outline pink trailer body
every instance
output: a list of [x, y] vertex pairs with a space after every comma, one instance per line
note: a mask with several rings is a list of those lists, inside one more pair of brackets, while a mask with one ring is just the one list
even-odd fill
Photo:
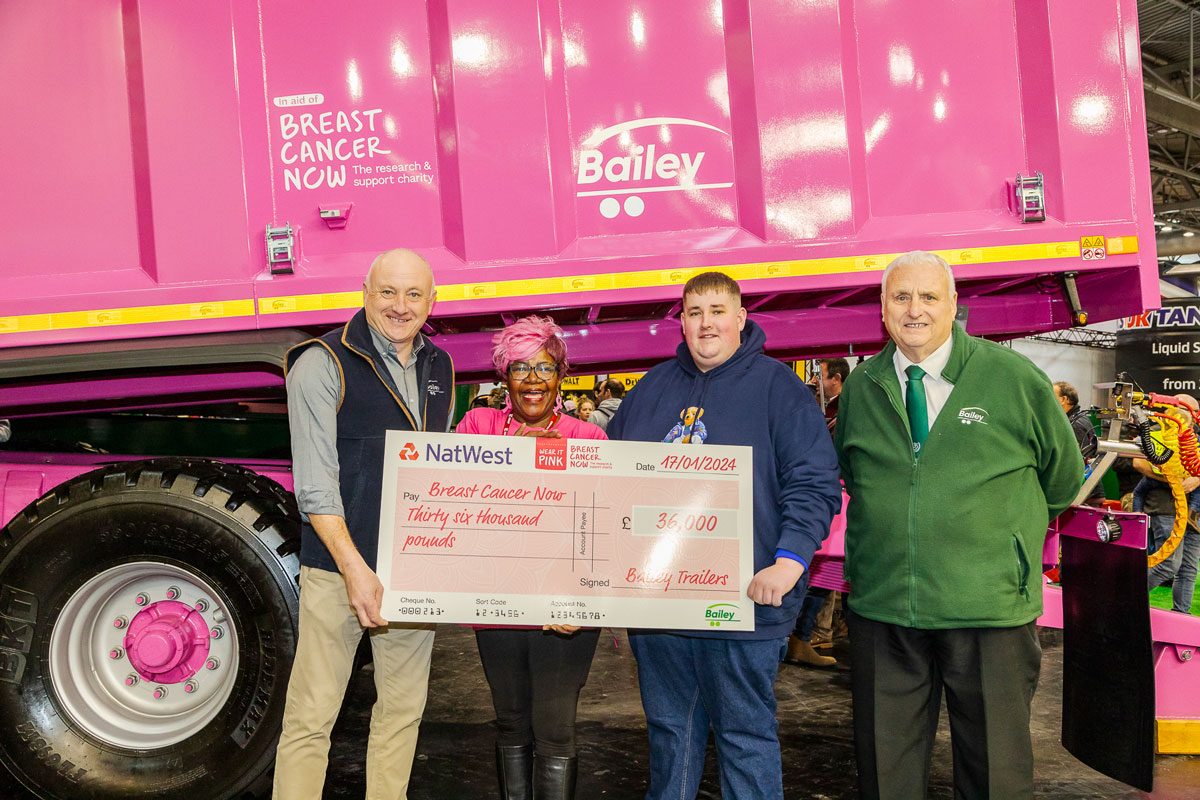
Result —
[[[1004, 338], [1071, 325], [1073, 315], [1059, 278], [1075, 272], [1081, 308], [1095, 321], [1135, 313], [1158, 304], [1135, 3], [940, 2], [918, 15], [902, 4], [757, 0], [635, 2], [438, 0], [416, 3], [363, 0], [330, 12], [326, 4], [277, 0], [189, 5], [103, 0], [89, 4], [14, 3], [0, 11], [0, 57], [10, 73], [34, 77], [0, 87], [8, 121], [1, 131], [0, 348], [337, 324], [357, 308], [363, 273], [374, 254], [397, 245], [418, 249], [433, 265], [440, 292], [431, 323], [466, 376], [487, 374], [487, 333], [518, 312], [553, 313], [571, 334], [573, 360], [592, 371], [659, 360], [679, 341], [671, 314], [682, 282], [699, 269], [722, 268], [737, 276], [780, 356], [871, 350], [885, 339], [874, 305], [879, 273], [890, 255], [917, 248], [941, 251], [956, 268], [972, 332]], [[1013, 182], [1036, 173], [1044, 175], [1044, 222], [1021, 223]], [[292, 246], [275, 246], [273, 272], [264, 231], [292, 227]]]
[[[1135, 0], [933, 0], [920, 5], [854, 0], [362, 0], [334, 5], [307, 0], [171, 3], [152, 0], [16, 0], [0, 4], [0, 68], [17, 78], [0, 84], [0, 420], [34, 418], [136, 409], [191, 416], [201, 404], [283, 399], [283, 355], [290, 346], [343, 323], [361, 306], [363, 274], [381, 250], [415, 248], [432, 264], [439, 294], [426, 332], [452, 354], [461, 381], [490, 377], [492, 332], [528, 312], [550, 314], [564, 327], [578, 372], [634, 371], [671, 356], [680, 340], [679, 291], [690, 275], [716, 268], [735, 276], [774, 356], [790, 358], [872, 353], [886, 341], [878, 304], [880, 273], [893, 256], [916, 248], [940, 252], [954, 267], [969, 332], [1002, 339], [1137, 314], [1159, 302]], [[0, 732], [0, 765], [40, 797], [237, 797], [266, 789], [295, 632], [296, 513], [287, 461], [150, 458], [133, 446], [118, 456], [28, 452], [15, 437], [0, 460], [0, 716], [18, 723]], [[833, 537], [814, 569], [816, 583], [840, 586], [840, 538]], [[1163, 641], [1193, 646], [1191, 631]]]

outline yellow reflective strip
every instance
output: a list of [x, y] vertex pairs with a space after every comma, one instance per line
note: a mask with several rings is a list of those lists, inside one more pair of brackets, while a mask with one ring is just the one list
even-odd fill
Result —
[[1107, 239], [1107, 252], [1110, 254], [1125, 254], [1138, 252], [1138, 236], [1128, 236], [1126, 237], [1115, 237]]
[[250, 316], [254, 316], [254, 302], [249, 299], [118, 308], [5, 317], [0, 317], [0, 333], [29, 332], [115, 326]]
[[355, 291], [307, 295], [260, 298], [258, 308], [260, 314], [269, 314], [329, 310], [336, 310], [362, 307], [363, 295], [361, 289]]
[[[861, 256], [748, 263], [722, 266], [648, 270], [444, 285], [437, 288], [438, 299], [442, 302], [669, 286], [679, 286], [701, 271], [722, 270], [738, 281], [783, 278], [882, 270], [899, 252]], [[104, 309], [0, 317], [0, 334], [251, 316], [256, 312], [253, 299]], [[1046, 259], [1079, 258], [1082, 240], [979, 248], [959, 248], [935, 251], [953, 265], [995, 263]], [[257, 312], [263, 315], [314, 311], [355, 309], [362, 305], [361, 290], [354, 291], [259, 298]], [[1138, 236], [1106, 237], [1108, 254], [1138, 253]]]

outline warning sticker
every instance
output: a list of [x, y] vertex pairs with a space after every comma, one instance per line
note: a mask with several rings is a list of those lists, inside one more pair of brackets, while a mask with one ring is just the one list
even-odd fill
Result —
[[1106, 244], [1106, 240], [1104, 236], [1089, 236], [1080, 238], [1082, 260], [1101, 260], [1106, 258], [1107, 253]]

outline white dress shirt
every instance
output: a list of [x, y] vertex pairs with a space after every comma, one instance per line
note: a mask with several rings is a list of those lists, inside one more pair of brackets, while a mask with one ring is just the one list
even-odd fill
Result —
[[942, 378], [941, 374], [947, 363], [952, 349], [953, 335], [921, 362], [912, 362], [897, 348], [894, 355], [894, 365], [902, 393], [902, 401], [906, 396], [908, 378], [906, 371], [907, 367], [915, 363], [927, 373], [922, 380], [926, 393], [929, 427], [933, 427], [937, 417], [945, 404], [953, 388], [953, 384]]

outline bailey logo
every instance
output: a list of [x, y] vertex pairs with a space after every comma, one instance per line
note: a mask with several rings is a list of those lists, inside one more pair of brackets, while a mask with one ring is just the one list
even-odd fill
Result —
[[711, 627], [719, 627], [724, 622], [738, 622], [736, 615], [738, 609], [737, 605], [726, 603], [710, 605], [705, 610], [705, 618], [709, 623]]
[[402, 460], [417, 460], [419, 457], [419, 452], [413, 443], [408, 442], [398, 454], [398, 458]]
[[[646, 206], [641, 194], [677, 191], [699, 191], [732, 187], [732, 180], [725, 181], [715, 174], [722, 166], [704, 168], [706, 156], [713, 161], [708, 149], [699, 149], [703, 141], [711, 142], [694, 134], [707, 128], [727, 140], [730, 134], [706, 122], [676, 117], [651, 117], [628, 121], [596, 131], [581, 143], [577, 179], [577, 198], [603, 196], [599, 204], [600, 215], [611, 220], [623, 212], [630, 217], [640, 217]], [[712, 182], [705, 182], [701, 169]]]
[[988, 425], [987, 420], [990, 414], [985, 410], [978, 407], [968, 407], [960, 410], [958, 414], [958, 418], [961, 423], [967, 425], [975, 424]]

